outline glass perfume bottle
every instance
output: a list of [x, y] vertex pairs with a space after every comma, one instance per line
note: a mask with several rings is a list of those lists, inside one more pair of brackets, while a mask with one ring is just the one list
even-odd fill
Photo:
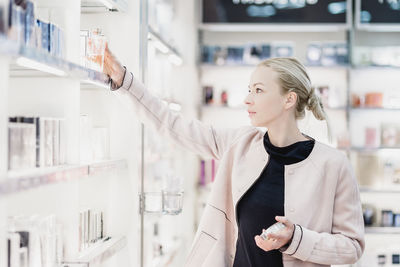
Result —
[[286, 227], [283, 223], [279, 222], [278, 222], [268, 227], [265, 231], [264, 229], [261, 235], [260, 235], [263, 240], [267, 240], [268, 239], [267, 234], [272, 233], [276, 233], [285, 228]]

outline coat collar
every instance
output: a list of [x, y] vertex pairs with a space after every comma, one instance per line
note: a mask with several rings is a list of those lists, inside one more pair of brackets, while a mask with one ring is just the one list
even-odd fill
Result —
[[[257, 180], [260, 176], [267, 164], [269, 159], [269, 155], [266, 150], [264, 146], [264, 139], [265, 131], [259, 130], [255, 139], [252, 143], [250, 148], [244, 160], [243, 165], [246, 169], [246, 177], [241, 177], [241, 179], [232, 183], [233, 186], [232, 191], [233, 203], [235, 207], [240, 199], [247, 191]], [[314, 147], [309, 156], [305, 159], [297, 163], [288, 165], [285, 166], [285, 169], [290, 170], [300, 167], [306, 164], [313, 159], [321, 148], [321, 143], [315, 141]], [[311, 137], [304, 135], [314, 140], [316, 140]]]

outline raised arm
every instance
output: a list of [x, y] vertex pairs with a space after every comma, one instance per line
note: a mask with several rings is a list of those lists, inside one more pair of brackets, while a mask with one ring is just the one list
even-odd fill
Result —
[[250, 131], [255, 129], [249, 126], [232, 129], [226, 128], [216, 128], [210, 125], [205, 124], [196, 119], [191, 120], [187, 120], [180, 114], [174, 111], [170, 110], [168, 106], [146, 89], [142, 83], [130, 72], [123, 67], [121, 65], [110, 52], [107, 47], [105, 57], [105, 73], [109, 75], [112, 81], [111, 86], [112, 90], [115, 90], [115, 94], [131, 109], [133, 109], [138, 119], [145, 124], [154, 126], [157, 131], [161, 134], [170, 137], [174, 142], [183, 147], [206, 158], [211, 158], [220, 159], [224, 153], [239, 137]]

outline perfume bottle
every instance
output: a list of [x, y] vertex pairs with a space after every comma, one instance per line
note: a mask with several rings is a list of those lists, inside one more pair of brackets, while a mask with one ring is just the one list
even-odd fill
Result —
[[283, 223], [279, 222], [278, 222], [268, 227], [265, 231], [264, 229], [261, 235], [260, 235], [263, 240], [267, 240], [268, 239], [267, 234], [272, 233], [276, 233], [285, 228], [286, 227]]

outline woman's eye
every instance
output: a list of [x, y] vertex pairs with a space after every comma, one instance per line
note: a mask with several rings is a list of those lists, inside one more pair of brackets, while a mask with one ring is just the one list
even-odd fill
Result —
[[258, 89], [257, 87], [256, 92], [262, 92], [262, 91], [259, 87]]

